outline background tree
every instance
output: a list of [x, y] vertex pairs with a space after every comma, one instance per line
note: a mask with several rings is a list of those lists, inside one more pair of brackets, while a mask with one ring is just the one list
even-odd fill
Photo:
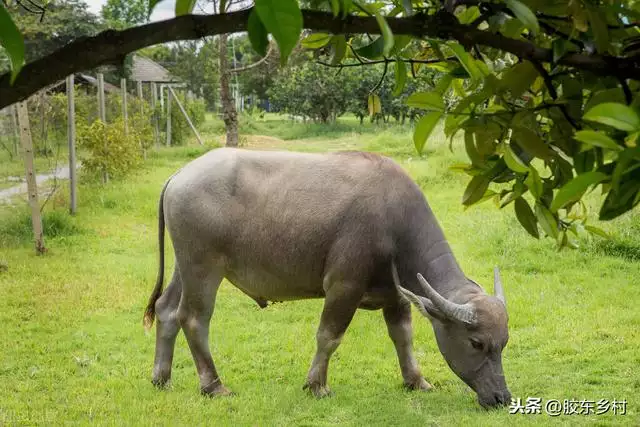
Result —
[[101, 16], [108, 28], [121, 29], [148, 22], [149, 13], [148, 8], [148, 2], [145, 0], [108, 0], [102, 7], [101, 12]]

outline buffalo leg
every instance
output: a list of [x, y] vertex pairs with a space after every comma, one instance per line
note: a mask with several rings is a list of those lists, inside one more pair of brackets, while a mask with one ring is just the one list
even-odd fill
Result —
[[408, 301], [402, 300], [398, 294], [398, 299], [393, 303], [383, 307], [383, 315], [386, 322], [389, 335], [395, 346], [405, 386], [410, 389], [415, 390], [430, 390], [432, 387], [422, 376], [413, 353], [411, 311], [411, 307]]
[[155, 311], [157, 319], [156, 332], [156, 341], [155, 356], [152, 382], [158, 387], [162, 387], [166, 385], [170, 379], [176, 337], [180, 329], [177, 318], [177, 311], [180, 300], [182, 289], [179, 272], [176, 267], [172, 279], [166, 290], [156, 302], [155, 307]]
[[209, 327], [215, 303], [216, 294], [222, 279], [222, 275], [208, 264], [198, 262], [192, 257], [187, 258], [188, 262], [179, 262], [181, 279], [183, 284], [182, 294], [178, 311], [178, 319], [184, 332], [196, 366], [199, 377], [201, 394], [210, 396], [230, 394], [229, 390], [223, 386], [215, 367], [209, 348]]
[[317, 343], [317, 350], [308, 374], [304, 389], [308, 389], [317, 397], [324, 397], [330, 394], [327, 382], [328, 365], [331, 356], [338, 347], [345, 332], [353, 317], [363, 295], [363, 290], [359, 286], [346, 283], [335, 283], [326, 293], [324, 305], [319, 327], [316, 335]]

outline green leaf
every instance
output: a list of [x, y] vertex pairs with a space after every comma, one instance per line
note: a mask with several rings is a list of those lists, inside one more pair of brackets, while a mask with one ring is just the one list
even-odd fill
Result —
[[451, 74], [447, 74], [442, 77], [438, 82], [434, 90], [436, 92], [442, 96], [448, 91], [450, 87], [453, 80], [453, 76]]
[[192, 13], [194, 7], [196, 3], [196, 0], [176, 0], [175, 9], [175, 15], [177, 16], [186, 15]]
[[331, 63], [335, 65], [339, 64], [345, 56], [347, 47], [346, 39], [344, 35], [337, 35], [333, 37], [334, 53]]
[[532, 166], [530, 166], [528, 175], [524, 182], [527, 187], [536, 200], [538, 200], [542, 197], [544, 189], [543, 184], [539, 175], [536, 169]]
[[392, 32], [384, 16], [377, 12], [376, 11], [375, 17], [379, 26], [381, 30], [383, 41], [384, 39], [383, 49], [383, 53], [386, 57], [394, 46], [394, 37]]
[[255, 9], [263, 24], [267, 31], [272, 34], [278, 44], [280, 52], [282, 65], [286, 64], [288, 58], [299, 39], [302, 30], [303, 22], [302, 14], [297, 0], [255, 0]]
[[505, 162], [509, 168], [515, 172], [520, 173], [525, 173], [529, 171], [529, 167], [514, 153], [510, 145], [506, 144], [505, 147], [504, 158]]
[[524, 150], [533, 155], [544, 160], [549, 160], [553, 153], [549, 147], [544, 142], [537, 133], [530, 129], [525, 127], [520, 126], [513, 129], [513, 135], [512, 137]]
[[582, 130], [576, 132], [574, 136], [575, 139], [586, 144], [590, 147], [594, 146], [608, 149], [618, 151], [622, 151], [624, 148], [616, 143], [616, 142], [604, 133], [591, 130]]
[[465, 148], [467, 155], [472, 162], [473, 165], [481, 165], [484, 163], [484, 159], [477, 149], [475, 142], [475, 136], [472, 130], [466, 129], [464, 137], [465, 143]]
[[248, 36], [250, 41], [253, 48], [259, 55], [263, 57], [266, 55], [267, 49], [269, 43], [268, 38], [268, 34], [254, 8], [251, 12], [248, 19]]
[[587, 8], [587, 13], [595, 41], [598, 53], [605, 54], [609, 51], [609, 33], [605, 14], [603, 17], [602, 11], [595, 7], [591, 6]]
[[517, 98], [521, 97], [524, 92], [529, 89], [539, 75], [533, 64], [529, 61], [524, 61], [514, 65], [504, 73], [504, 75], [500, 82], [500, 85], [503, 89], [510, 90], [512, 97]]
[[640, 118], [633, 109], [623, 104], [615, 103], [603, 103], [597, 105], [589, 110], [583, 117], [586, 120], [592, 121], [611, 126], [617, 129], [629, 132], [640, 130]]
[[325, 33], [313, 33], [304, 38], [301, 42], [302, 46], [306, 48], [313, 49], [319, 48], [324, 46], [330, 42], [332, 38], [332, 35]]
[[407, 74], [406, 65], [401, 59], [402, 58], [397, 58], [395, 64], [395, 77], [396, 85], [393, 92], [393, 96], [399, 96], [404, 89], [406, 81]]
[[383, 55], [385, 45], [384, 44], [384, 38], [379, 36], [376, 40], [371, 43], [355, 50], [358, 55], [367, 59], [371, 59], [373, 60], [381, 58]]
[[11, 85], [14, 82], [25, 62], [25, 50], [23, 37], [21, 32], [17, 28], [8, 12], [5, 8], [4, 3], [0, 2], [0, 46], [4, 47], [9, 57], [11, 65]]
[[479, 201], [483, 198], [488, 187], [490, 183], [489, 179], [485, 176], [479, 175], [472, 178], [465, 190], [463, 195], [462, 202], [464, 206], [469, 206]]
[[531, 235], [537, 239], [539, 238], [539, 231], [537, 225], [537, 221], [536, 217], [533, 212], [528, 203], [523, 197], [519, 197], [515, 200], [514, 205], [515, 213], [518, 220], [525, 230]]
[[331, 7], [333, 14], [334, 17], [337, 17], [340, 11], [340, 1], [338, 0], [331, 0]]
[[426, 141], [433, 131], [442, 116], [441, 112], [434, 111], [426, 114], [419, 120], [416, 126], [413, 137], [415, 147], [418, 153], [421, 155]]
[[554, 238], [558, 238], [558, 230], [556, 218], [554, 216], [544, 205], [538, 202], [535, 206], [535, 213], [539, 223], [544, 231], [546, 235]]
[[474, 59], [465, 51], [463, 46], [456, 42], [452, 42], [448, 44], [448, 45], [472, 79], [476, 81], [482, 80], [483, 76], [480, 70], [477, 66]]
[[377, 114], [381, 113], [382, 109], [381, 108], [381, 101], [378, 95], [374, 93], [370, 93], [368, 99], [368, 103], [369, 115], [372, 116], [375, 114]]
[[599, 213], [599, 220], [610, 220], [615, 218], [634, 208], [640, 201], [640, 181], [631, 179], [621, 184], [617, 191], [609, 191]]
[[558, 38], [553, 40], [552, 44], [553, 58], [553, 62], [556, 63], [566, 55], [570, 51], [571, 43], [567, 40], [563, 38]]
[[535, 15], [528, 6], [521, 2], [517, 0], [505, 0], [506, 5], [523, 24], [536, 35], [539, 31], [539, 24], [537, 19]]
[[592, 234], [594, 234], [607, 239], [610, 239], [611, 237], [607, 232], [597, 227], [589, 225], [585, 225], [584, 228]]
[[474, 20], [480, 16], [480, 9], [476, 6], [472, 6], [465, 9], [465, 10], [458, 14], [456, 16], [458, 20], [461, 24], [471, 24]]
[[444, 102], [442, 96], [435, 92], [417, 92], [410, 95], [407, 99], [406, 104], [411, 107], [423, 109], [427, 110], [444, 111]]
[[591, 185], [596, 185], [609, 177], [605, 174], [597, 171], [592, 171], [577, 176], [561, 187], [550, 206], [551, 211], [554, 212], [568, 204], [576, 201], [580, 199]]

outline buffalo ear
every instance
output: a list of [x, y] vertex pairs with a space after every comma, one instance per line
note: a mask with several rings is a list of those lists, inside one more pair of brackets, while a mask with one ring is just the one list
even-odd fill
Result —
[[446, 318], [434, 305], [430, 299], [425, 297], [419, 296], [408, 290], [398, 285], [398, 288], [404, 297], [408, 299], [416, 308], [423, 316], [428, 318], [432, 317], [442, 321], [446, 321]]

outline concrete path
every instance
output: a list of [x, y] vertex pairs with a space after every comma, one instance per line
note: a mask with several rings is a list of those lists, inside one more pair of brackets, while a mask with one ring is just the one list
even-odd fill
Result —
[[[47, 181], [54, 179], [69, 179], [69, 165], [64, 165], [57, 168], [54, 172], [46, 174], [40, 174], [36, 175], [36, 181], [38, 188]], [[13, 197], [27, 192], [27, 186], [26, 181], [20, 184], [0, 191], [0, 202], [6, 203]], [[16, 180], [16, 177], [11, 177], [7, 180]], [[21, 177], [20, 180], [25, 179]], [[76, 167], [79, 168], [80, 164]]]

